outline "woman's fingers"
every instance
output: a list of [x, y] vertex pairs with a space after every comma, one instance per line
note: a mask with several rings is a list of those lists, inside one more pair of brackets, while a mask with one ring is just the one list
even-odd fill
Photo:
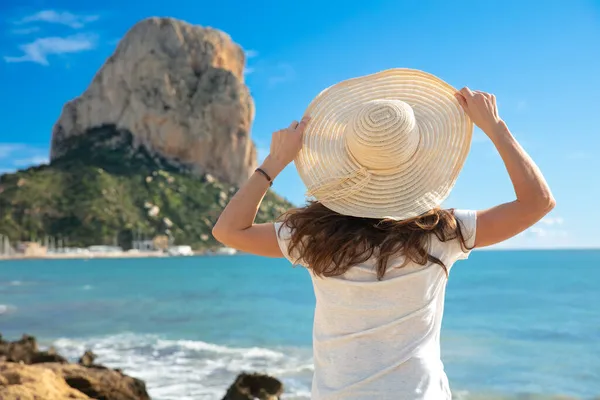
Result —
[[293, 129], [297, 129], [295, 128], [299, 125], [298, 121], [294, 120], [290, 125], [289, 128]]
[[497, 118], [498, 116], [498, 111], [496, 101], [496, 96], [492, 94], [491, 97], [492, 104], [494, 109], [494, 113]]
[[460, 105], [465, 109], [467, 109], [467, 104], [466, 100], [463, 95], [459, 92], [455, 93], [455, 96]]
[[478, 94], [482, 96], [488, 100], [490, 105], [492, 105], [492, 106], [494, 110], [494, 113], [497, 117], [497, 113], [496, 98], [494, 94], [493, 96], [493, 94], [481, 91], [474, 91], [475, 94]]
[[462, 94], [466, 101], [474, 96], [474, 93], [467, 87], [463, 87], [459, 92]]
[[474, 123], [481, 129], [489, 135], [495, 128], [500, 120], [499, 114], [496, 105], [496, 99], [493, 94], [476, 90], [471, 90], [466, 86], [454, 94], [457, 100], [471, 120]]
[[306, 126], [308, 123], [310, 119], [310, 117], [306, 116], [304, 116], [299, 124], [297, 125], [296, 130], [297, 131], [298, 131], [301, 133], [305, 130]]

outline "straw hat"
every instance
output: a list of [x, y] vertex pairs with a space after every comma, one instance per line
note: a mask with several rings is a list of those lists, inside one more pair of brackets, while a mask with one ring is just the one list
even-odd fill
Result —
[[344, 81], [326, 89], [313, 100], [305, 112], [312, 118], [305, 129], [302, 149], [295, 160], [296, 167], [311, 196], [330, 209], [344, 215], [381, 219], [386, 218], [401, 220], [418, 216], [440, 205], [448, 197], [469, 152], [473, 125], [454, 97], [455, 89], [435, 76], [421, 71], [409, 69], [392, 69]]

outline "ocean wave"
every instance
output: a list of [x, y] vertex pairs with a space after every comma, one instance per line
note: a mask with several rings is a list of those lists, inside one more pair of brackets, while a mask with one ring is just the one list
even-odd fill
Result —
[[286, 388], [286, 400], [303, 400], [310, 399], [310, 385], [313, 371], [311, 350], [307, 348], [282, 347], [278, 348], [250, 347], [233, 347], [193, 340], [171, 340], [154, 335], [121, 334], [110, 336], [80, 339], [72, 339], [62, 338], [52, 343], [60, 353], [74, 360], [89, 348], [98, 355], [98, 362], [114, 368], [122, 368], [126, 373], [144, 380], [152, 398], [156, 400], [184, 400], [189, 399], [216, 400], [222, 398], [226, 389], [240, 372], [263, 372], [276, 376], [283, 381]]
[[[81, 339], [59, 339], [52, 343], [60, 353], [73, 360], [77, 359], [85, 350], [90, 349], [98, 355], [98, 362], [114, 368], [121, 368], [127, 373], [145, 381], [150, 395], [155, 400], [220, 400], [229, 386], [240, 372], [261, 372], [270, 374], [282, 380], [285, 386], [285, 400], [310, 400], [310, 389], [314, 368], [310, 348], [280, 347], [233, 347], [193, 340], [172, 340], [154, 335], [144, 335], [131, 333], [109, 336]], [[530, 394], [504, 394], [473, 392], [454, 387], [453, 400], [579, 400], [575, 397], [556, 395]]]

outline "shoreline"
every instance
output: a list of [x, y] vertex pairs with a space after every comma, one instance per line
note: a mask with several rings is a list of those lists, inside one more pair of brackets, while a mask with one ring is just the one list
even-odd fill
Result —
[[[57, 253], [41, 255], [27, 255], [23, 254], [5, 255], [0, 255], [0, 261], [39, 260], [81, 259], [85, 260], [90, 259], [118, 259], [141, 258], [160, 258], [183, 257], [210, 256], [225, 256], [242, 255], [246, 253], [238, 252], [235, 254], [212, 254], [204, 252], [195, 252], [190, 255], [171, 255], [161, 252], [134, 252], [122, 251], [124, 252], [100, 253]], [[486, 248], [477, 250], [480, 252], [505, 252], [509, 251], [528, 252], [551, 251], [599, 251], [600, 248], [589, 247], [591, 248], [582, 247], [580, 248], [534, 248], [530, 249], [522, 248]]]
[[[115, 252], [113, 253], [59, 253], [40, 255], [29, 255], [19, 254], [7, 256], [5, 255], [0, 256], [0, 261], [31, 260], [42, 260], [65, 259], [83, 259], [85, 260], [90, 259], [121, 258], [146, 258], [179, 257], [191, 257], [189, 256], [174, 256], [161, 252]], [[204, 255], [204, 253], [195, 253], [191, 256], [197, 256]]]
[[58, 253], [42, 255], [29, 255], [19, 254], [8, 256], [4, 255], [0, 255], [0, 261], [42, 260], [81, 259], [79, 260], [100, 259], [118, 259], [141, 258], [175, 258], [198, 257], [230, 257], [238, 255], [243, 255], [247, 253], [238, 252], [234, 254], [214, 254], [203, 252], [195, 252], [189, 255], [171, 255], [167, 253], [159, 252], [128, 252], [103, 253], [91, 253], [87, 254], [77, 253]]

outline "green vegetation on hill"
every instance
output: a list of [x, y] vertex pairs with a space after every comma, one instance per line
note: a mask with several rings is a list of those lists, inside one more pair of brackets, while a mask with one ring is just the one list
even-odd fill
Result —
[[[145, 162], [132, 169], [117, 168], [120, 163], [109, 163], [113, 168], [106, 168], [72, 157], [48, 166], [35, 167], [0, 177], [0, 234], [6, 235], [13, 241], [19, 240], [40, 239], [47, 235], [67, 240], [69, 246], [87, 246], [97, 244], [115, 244], [115, 240], [125, 249], [130, 248], [134, 233], [140, 233], [149, 238], [169, 232], [176, 244], [187, 244], [198, 250], [209, 249], [218, 246], [211, 234], [212, 227], [223, 208], [236, 189], [230, 185], [220, 182], [209, 175], [200, 178], [184, 172], [149, 167]], [[291, 204], [270, 191], [262, 204], [258, 216], [260, 222], [273, 220], [283, 213]]]

